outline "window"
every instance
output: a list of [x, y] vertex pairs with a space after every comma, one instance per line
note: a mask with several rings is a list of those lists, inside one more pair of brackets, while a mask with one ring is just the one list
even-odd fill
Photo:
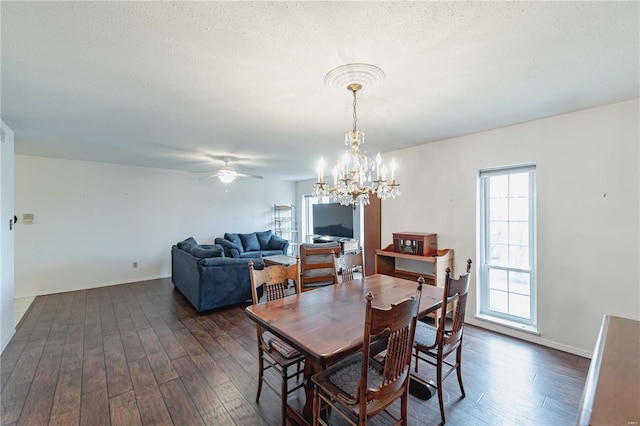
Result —
[[535, 165], [529, 165], [480, 171], [480, 300], [479, 315], [510, 322], [535, 329], [536, 321], [536, 252]]

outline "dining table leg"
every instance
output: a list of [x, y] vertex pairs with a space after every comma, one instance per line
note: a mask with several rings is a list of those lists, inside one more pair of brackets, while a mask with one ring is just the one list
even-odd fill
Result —
[[305, 360], [304, 375], [304, 388], [306, 397], [302, 415], [308, 423], [312, 425], [313, 415], [313, 406], [314, 386], [311, 377], [315, 374], [323, 370], [322, 365], [315, 359], [311, 357], [307, 357]]
[[288, 398], [287, 413], [287, 417], [293, 425], [309, 425], [313, 424], [313, 393], [314, 387], [311, 378], [312, 376], [323, 369], [323, 365], [313, 358], [305, 357], [303, 387], [305, 394], [304, 400], [295, 396]]

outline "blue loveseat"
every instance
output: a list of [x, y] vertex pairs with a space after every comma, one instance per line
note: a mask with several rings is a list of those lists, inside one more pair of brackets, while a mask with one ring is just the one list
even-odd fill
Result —
[[224, 238], [216, 238], [215, 243], [223, 248], [226, 257], [239, 258], [258, 258], [266, 256], [281, 255], [286, 255], [289, 247], [289, 241], [273, 234], [271, 230], [261, 232], [254, 232], [246, 234], [225, 233]]
[[[188, 238], [172, 247], [172, 281], [175, 287], [183, 294], [199, 313], [208, 311], [252, 300], [248, 261], [244, 259], [229, 258], [225, 256], [223, 248], [218, 245], [198, 245], [194, 238]], [[263, 265], [261, 258], [253, 261], [257, 269], [261, 269]]]

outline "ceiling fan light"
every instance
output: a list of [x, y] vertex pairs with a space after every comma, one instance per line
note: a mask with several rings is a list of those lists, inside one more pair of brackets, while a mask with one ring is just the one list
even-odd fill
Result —
[[233, 182], [236, 176], [233, 172], [222, 170], [218, 176], [219, 180], [223, 183], [227, 184]]

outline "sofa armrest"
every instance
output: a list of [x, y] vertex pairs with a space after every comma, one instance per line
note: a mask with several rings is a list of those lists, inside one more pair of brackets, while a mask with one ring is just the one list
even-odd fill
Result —
[[222, 246], [224, 253], [226, 257], [236, 258], [240, 258], [240, 251], [237, 245], [223, 238], [215, 238], [215, 244]]
[[269, 242], [269, 248], [272, 249], [278, 250], [282, 250], [284, 255], [286, 255], [288, 251], [289, 243], [289, 241], [274, 234], [271, 238]]

